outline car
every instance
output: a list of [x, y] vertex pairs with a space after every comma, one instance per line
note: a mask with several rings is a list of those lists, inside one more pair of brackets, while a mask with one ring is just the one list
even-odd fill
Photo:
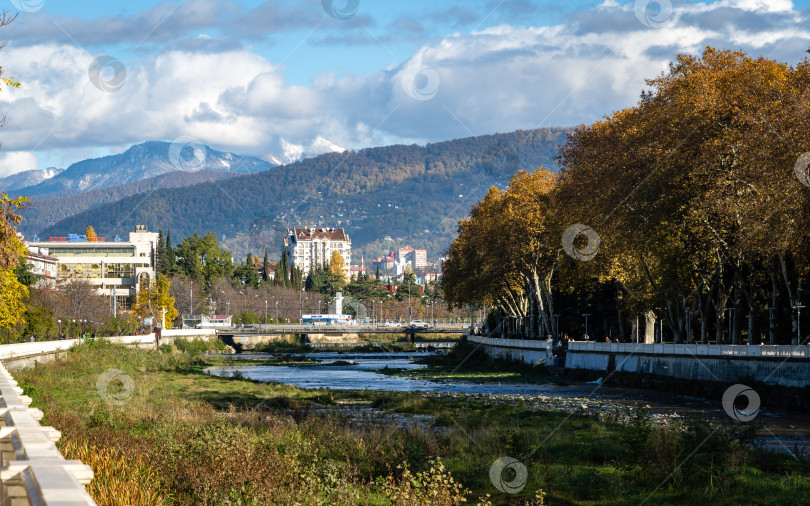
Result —
[[410, 321], [409, 326], [412, 328], [421, 328], [425, 329], [429, 327], [428, 323], [421, 320], [414, 320]]
[[393, 321], [387, 321], [382, 325], [385, 327], [398, 327], [402, 325], [397, 322]]

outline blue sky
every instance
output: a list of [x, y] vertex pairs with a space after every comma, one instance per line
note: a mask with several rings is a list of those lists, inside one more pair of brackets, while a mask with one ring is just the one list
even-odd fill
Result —
[[0, 109], [9, 122], [0, 132], [0, 175], [49, 166], [65, 167], [84, 158], [120, 152], [136, 142], [191, 137], [217, 148], [283, 161], [328, 151], [397, 143], [422, 143], [518, 129], [590, 123], [614, 111], [634, 105], [646, 79], [661, 73], [678, 52], [698, 54], [706, 45], [741, 50], [796, 64], [810, 45], [809, 1], [728, 0], [697, 2], [662, 0], [557, 2], [526, 0], [411, 1], [407, 2], [355, 0], [224, 1], [220, 0], [140, 1], [0, 0], [18, 18], [0, 31], [7, 44], [0, 57], [4, 72], [22, 82], [21, 88], [0, 90]]

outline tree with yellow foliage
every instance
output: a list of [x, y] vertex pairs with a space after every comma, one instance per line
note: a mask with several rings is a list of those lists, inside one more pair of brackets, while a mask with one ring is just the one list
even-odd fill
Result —
[[343, 279], [347, 278], [347, 271], [345, 262], [343, 256], [337, 251], [333, 251], [330, 259], [328, 269], [330, 273], [340, 277]]
[[26, 249], [19, 236], [16, 227], [22, 219], [16, 212], [25, 205], [28, 199], [24, 197], [12, 199], [3, 192], [0, 198], [0, 327], [8, 329], [17, 324], [24, 322], [23, 315], [25, 311], [24, 299], [28, 296], [28, 288], [19, 281], [14, 272], [21, 258], [25, 253]]
[[155, 323], [162, 320], [162, 310], [166, 309], [165, 320], [167, 329], [171, 329], [173, 325], [173, 320], [176, 319], [179, 313], [175, 307], [175, 299], [170, 294], [170, 282], [169, 278], [162, 274], [158, 274], [156, 282], [144, 287], [137, 293], [133, 307], [133, 311], [141, 318], [152, 318]]
[[91, 225], [88, 225], [85, 231], [85, 235], [88, 240], [92, 241], [92, 240], [97, 238], [97, 235], [94, 229]]

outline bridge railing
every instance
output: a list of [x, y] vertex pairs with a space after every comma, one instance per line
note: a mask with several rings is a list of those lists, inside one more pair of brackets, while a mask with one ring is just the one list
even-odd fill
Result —
[[674, 355], [695, 356], [740, 357], [806, 358], [810, 358], [810, 346], [772, 345], [731, 345], [697, 344], [645, 343], [604, 343], [588, 341], [568, 341], [568, 351], [601, 352], [632, 354]]
[[77, 460], [65, 460], [54, 443], [61, 437], [61, 433], [52, 427], [42, 426], [38, 423], [44, 414], [38, 409], [30, 407], [31, 399], [23, 394], [22, 390], [4, 366], [0, 365], [0, 442], [0, 499], [2, 504], [17, 505], [59, 504], [82, 505], [95, 505], [94, 501], [83, 487], [93, 479], [93, 469]]

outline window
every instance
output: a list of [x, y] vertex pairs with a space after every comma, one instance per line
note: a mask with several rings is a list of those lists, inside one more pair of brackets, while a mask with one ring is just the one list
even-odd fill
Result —
[[56, 247], [48, 247], [49, 255], [57, 257], [82, 256], [93, 256], [102, 257], [109, 256], [130, 257], [135, 256], [135, 251], [134, 246], [125, 247], [105, 246], [79, 247], [73, 246], [60, 246]]
[[111, 264], [105, 264], [105, 277], [112, 278], [130, 278], [134, 276], [134, 268], [133, 264], [109, 263]]

